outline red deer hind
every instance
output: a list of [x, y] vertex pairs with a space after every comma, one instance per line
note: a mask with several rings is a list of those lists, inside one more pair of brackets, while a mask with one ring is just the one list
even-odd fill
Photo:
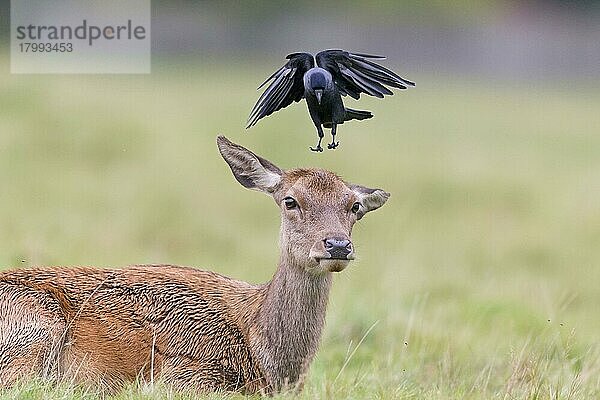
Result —
[[221, 136], [217, 140], [219, 150], [238, 182], [245, 187], [270, 194], [281, 210], [280, 257], [276, 272], [269, 283], [254, 285], [207, 271], [173, 265], [137, 265], [119, 269], [45, 267], [0, 272], [0, 388], [12, 386], [18, 381], [33, 376], [97, 386], [104, 390], [115, 391], [131, 381], [160, 379], [176, 388], [204, 391], [229, 391], [270, 394], [301, 387], [304, 376], [317, 350], [323, 327], [333, 272], [341, 272], [355, 256], [350, 236], [353, 224], [367, 213], [382, 206], [390, 196], [385, 191], [346, 183], [334, 173], [319, 169], [295, 169], [284, 171], [265, 159]]

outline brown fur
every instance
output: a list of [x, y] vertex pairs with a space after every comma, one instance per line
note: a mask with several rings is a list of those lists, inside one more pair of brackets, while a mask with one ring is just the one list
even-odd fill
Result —
[[[348, 185], [332, 172], [315, 169], [299, 169], [285, 172], [266, 160], [224, 138], [218, 138], [219, 149], [239, 182], [249, 188], [269, 193], [281, 207], [280, 261], [273, 279], [264, 285], [253, 285], [210, 272], [187, 267], [164, 265], [137, 265], [122, 269], [73, 268], [51, 267], [16, 270], [0, 273], [0, 388], [12, 385], [20, 379], [35, 375], [99, 386], [109, 391], [140, 378], [149, 381], [159, 377], [174, 386], [205, 391], [230, 391], [267, 394], [301, 386], [304, 375], [317, 350], [324, 322], [332, 271], [342, 271], [350, 260], [329, 259], [322, 241], [331, 235], [350, 238], [352, 224], [365, 213], [382, 205], [389, 195], [382, 191]], [[283, 204], [283, 199], [291, 196], [296, 199], [299, 207], [290, 211]], [[357, 213], [349, 211], [356, 201], [369, 205]]]

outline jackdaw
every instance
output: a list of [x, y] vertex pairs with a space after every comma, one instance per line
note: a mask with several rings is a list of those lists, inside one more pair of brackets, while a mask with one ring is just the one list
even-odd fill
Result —
[[337, 125], [353, 119], [361, 120], [373, 117], [371, 112], [351, 109], [344, 106], [341, 95], [359, 99], [361, 93], [382, 98], [393, 93], [387, 86], [403, 89], [416, 84], [399, 76], [392, 71], [368, 59], [385, 59], [381, 56], [347, 52], [343, 50], [326, 50], [320, 52], [314, 57], [308, 53], [292, 53], [285, 58], [289, 61], [263, 82], [258, 89], [271, 82], [259, 98], [248, 118], [247, 129], [254, 125], [261, 119], [305, 97], [312, 121], [316, 127], [319, 138], [316, 147], [309, 147], [313, 151], [322, 152], [321, 142], [324, 136], [323, 127], [331, 128], [332, 142], [328, 145], [328, 149], [335, 149], [339, 144], [335, 139]]

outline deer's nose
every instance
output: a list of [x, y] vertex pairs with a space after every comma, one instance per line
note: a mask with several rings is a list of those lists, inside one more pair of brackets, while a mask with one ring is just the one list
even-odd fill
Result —
[[336, 259], [348, 259], [348, 255], [351, 254], [353, 249], [351, 241], [347, 239], [334, 237], [332, 238], [328, 238], [324, 240], [325, 250], [330, 254], [331, 258]]

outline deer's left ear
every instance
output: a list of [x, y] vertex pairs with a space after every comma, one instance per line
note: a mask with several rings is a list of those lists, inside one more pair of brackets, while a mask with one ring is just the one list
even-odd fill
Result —
[[238, 182], [247, 188], [265, 192], [272, 193], [281, 180], [283, 173], [281, 169], [269, 161], [257, 155], [240, 145], [233, 143], [223, 136], [218, 136], [217, 143], [220, 152], [225, 161], [228, 163], [234, 176]]
[[361, 219], [366, 213], [377, 209], [384, 205], [387, 200], [390, 196], [390, 194], [381, 189], [373, 189], [367, 188], [363, 186], [352, 184], [348, 184], [348, 187], [353, 190], [359, 199], [361, 206], [360, 210], [357, 214], [357, 219]]

